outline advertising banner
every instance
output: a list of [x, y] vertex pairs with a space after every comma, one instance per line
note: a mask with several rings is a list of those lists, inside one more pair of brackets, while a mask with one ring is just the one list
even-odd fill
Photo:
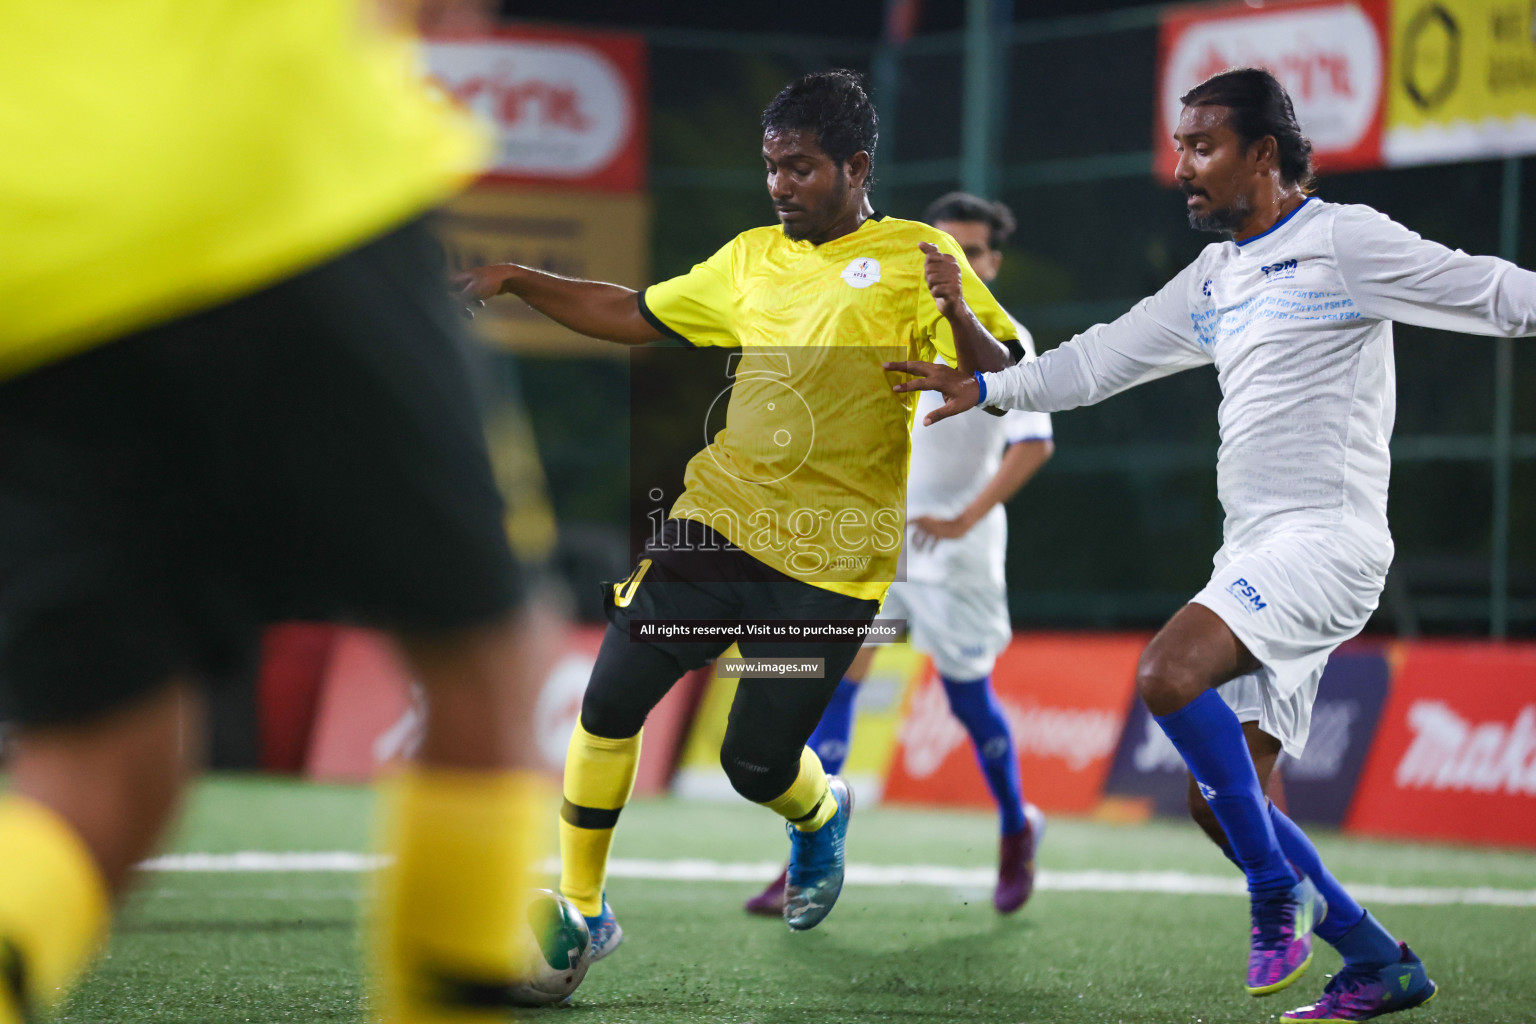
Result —
[[[1277, 800], [1296, 820], [1341, 825], [1372, 741], [1389, 686], [1389, 660], [1386, 651], [1363, 644], [1351, 644], [1334, 653], [1327, 664], [1314, 708], [1310, 735], [1302, 758], [1294, 760], [1282, 754], [1278, 764], [1282, 785], [1272, 790]], [[1187, 768], [1178, 752], [1137, 696], [1133, 696], [1105, 789], [1106, 797], [1144, 801], [1150, 813], [1182, 817], [1187, 815]]]
[[[870, 670], [858, 693], [850, 749], [842, 772], [853, 788], [860, 806], [869, 807], [880, 801], [910, 693], [926, 678], [930, 670], [927, 658], [905, 644], [878, 645]], [[724, 736], [729, 708], [735, 694], [736, 679], [711, 677], [694, 719], [672, 789], [681, 797], [704, 799], [738, 799], [718, 762]], [[733, 644], [721, 658], [738, 657], [737, 649]]]
[[[421, 742], [424, 720], [422, 695], [394, 644], [385, 636], [368, 630], [338, 628], [325, 678], [307, 764], [308, 774], [320, 780], [366, 782], [388, 763], [413, 755]], [[570, 736], [580, 711], [581, 700], [605, 630], [591, 625], [568, 631], [564, 650], [546, 678], [535, 708], [535, 727], [541, 763], [554, 776], [562, 771]], [[648, 718], [635, 792], [641, 795], [658, 792], [667, 785], [696, 691], [679, 684]]]
[[1387, 0], [1299, 0], [1293, 3], [1223, 4], [1169, 8], [1162, 21], [1159, 44], [1157, 100], [1153, 149], [1156, 176], [1171, 183], [1177, 159], [1171, 140], [1182, 108], [1179, 98], [1211, 75], [1235, 66], [1259, 66], [1271, 70], [1291, 94], [1302, 129], [1313, 142], [1316, 165], [1324, 171], [1365, 169], [1381, 164], [1382, 85], [1387, 65]]
[[1394, 0], [1391, 23], [1392, 56], [1383, 147], [1388, 164], [1402, 165], [1499, 157], [1536, 152], [1536, 5], [1529, 0]]
[[1125, 723], [1105, 785], [1105, 797], [1144, 804], [1141, 815], [1153, 813], [1165, 816], [1187, 816], [1187, 770], [1181, 756], [1150, 714], [1139, 696], [1133, 693], [1129, 700]]
[[1445, 839], [1536, 847], [1536, 645], [1422, 642], [1406, 645], [1365, 771], [1346, 821], [1347, 830], [1374, 835]]
[[[454, 268], [511, 262], [575, 278], [608, 281], [639, 289], [647, 284], [649, 245], [649, 200], [644, 195], [600, 192], [578, 193], [548, 189], [509, 188], [498, 184], [484, 184], [452, 200], [441, 220], [439, 232]], [[486, 342], [508, 347], [521, 354], [590, 355], [625, 358], [630, 348], [586, 337], [566, 329], [515, 298], [501, 296], [475, 312], [474, 329]]]
[[1279, 762], [1289, 814], [1295, 820], [1342, 826], [1373, 740], [1391, 684], [1390, 650], [1350, 644], [1336, 652], [1330, 658], [1321, 681], [1304, 756], [1294, 760], [1283, 754]]
[[495, 152], [490, 174], [505, 182], [523, 184], [557, 184], [571, 188], [635, 192], [644, 189], [648, 139], [644, 42], [641, 36], [518, 26], [471, 37], [438, 37], [427, 42], [426, 55], [429, 72], [462, 103], [496, 127]]
[[[1082, 635], [1018, 634], [1000, 658], [993, 675], [994, 689], [1013, 730], [1026, 797], [1047, 811], [1091, 811], [1097, 803], [1125, 720], [1125, 710], [1134, 687], [1135, 665], [1147, 638], [1139, 635]], [[891, 802], [989, 808], [994, 806], [964, 727], [950, 714], [940, 679], [931, 672], [911, 700], [886, 786], [885, 798]]]

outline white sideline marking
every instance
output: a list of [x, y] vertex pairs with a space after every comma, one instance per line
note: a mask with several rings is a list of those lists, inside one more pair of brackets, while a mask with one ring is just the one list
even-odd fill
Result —
[[[337, 851], [301, 853], [259, 852], [170, 854], [142, 862], [141, 870], [160, 872], [241, 873], [262, 872], [366, 872], [384, 866], [389, 860], [381, 855]], [[1247, 891], [1240, 878], [1191, 874], [1182, 872], [1068, 871], [1041, 870], [1035, 888], [1046, 891], [1163, 893], [1181, 895], [1242, 895]], [[721, 862], [699, 859], [651, 860], [618, 858], [609, 863], [609, 877], [674, 881], [759, 883], [776, 875], [783, 865], [777, 861]], [[1366, 903], [1428, 905], [1467, 904], [1536, 908], [1536, 890], [1483, 887], [1395, 886], [1345, 883], [1353, 895]], [[952, 889], [991, 889], [997, 877], [993, 868], [960, 868], [932, 865], [875, 865], [849, 864], [845, 881], [852, 885], [885, 886], [911, 885]], [[550, 859], [539, 866], [547, 873], [558, 872], [558, 862]]]

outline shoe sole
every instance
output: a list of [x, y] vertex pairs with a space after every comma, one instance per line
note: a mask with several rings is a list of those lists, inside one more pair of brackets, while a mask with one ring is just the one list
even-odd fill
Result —
[[[1385, 1011], [1363, 1020], [1369, 1020], [1390, 1014], [1422, 1007], [1434, 1000], [1439, 993], [1438, 985], [1429, 979], [1430, 990], [1429, 994], [1417, 1002]], [[1307, 1024], [1360, 1024], [1359, 1020], [1352, 1020], [1345, 1018], [1315, 1018], [1311, 1019], [1282, 1017], [1280, 1020], [1303, 1021]]]
[[1312, 962], [1314, 954], [1309, 953], [1308, 957], [1288, 975], [1280, 980], [1267, 986], [1255, 987], [1245, 987], [1249, 995], [1258, 998], [1276, 993], [1290, 986], [1304, 974]]

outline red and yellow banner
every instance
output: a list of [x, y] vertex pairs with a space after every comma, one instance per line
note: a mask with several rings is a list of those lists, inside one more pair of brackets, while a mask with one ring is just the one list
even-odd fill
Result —
[[1156, 175], [1171, 184], [1177, 157], [1171, 140], [1182, 108], [1180, 97], [1212, 75], [1232, 67], [1255, 66], [1271, 70], [1291, 95], [1301, 127], [1314, 144], [1314, 157], [1320, 170], [1352, 170], [1380, 166], [1384, 74], [1389, 62], [1387, 46], [1388, 0], [1300, 0], [1290, 3], [1204, 5], [1170, 8], [1163, 18], [1159, 43], [1157, 99], [1153, 148]]

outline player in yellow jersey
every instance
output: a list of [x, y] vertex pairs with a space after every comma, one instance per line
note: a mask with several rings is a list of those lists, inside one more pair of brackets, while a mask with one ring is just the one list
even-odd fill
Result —
[[228, 675], [256, 651], [261, 626], [278, 618], [347, 617], [393, 630], [427, 690], [430, 711], [419, 762], [394, 782], [388, 826], [394, 865], [385, 877], [375, 924], [376, 1014], [391, 1024], [503, 1021], [491, 998], [524, 972], [527, 864], [547, 816], [530, 759], [540, 626], [529, 622], [468, 380], [442, 269], [419, 217], [462, 183], [482, 143], [414, 79], [407, 39], [371, 0], [123, 0], [108, 4], [54, 0], [0, 5], [0, 354], [0, 719], [13, 724], [8, 790], [0, 798], [0, 1024], [38, 1020], [62, 999], [100, 944], [134, 865], [151, 852], [177, 806], [200, 730], [199, 686]]
[[[877, 116], [855, 74], [839, 71], [808, 75], [783, 89], [762, 115], [767, 187], [781, 224], [747, 231], [686, 274], [637, 292], [616, 285], [566, 279], [511, 264], [480, 268], [462, 278], [467, 303], [508, 292], [580, 333], [629, 345], [676, 337], [692, 345], [742, 349], [724, 429], [687, 465], [684, 491], [626, 581], [611, 588], [609, 627], [586, 691], [566, 762], [561, 830], [562, 890], [590, 920], [596, 958], [611, 952], [623, 936], [602, 891], [612, 832], [633, 785], [644, 718], [680, 676], [718, 656], [731, 641], [642, 640], [647, 627], [673, 619], [755, 624], [775, 620], [854, 628], [870, 621], [895, 574], [903, 527], [913, 404], [895, 399], [880, 353], [931, 352], [968, 371], [1007, 365], [1014, 328], [949, 236], [923, 224], [882, 217], [867, 199], [877, 134]], [[805, 743], [860, 644], [856, 632], [767, 643], [743, 631], [739, 645], [743, 657], [823, 658], [819, 679], [741, 678], [720, 756], [736, 792], [783, 815], [792, 841], [784, 918], [795, 931], [814, 927], [830, 911], [843, 883], [843, 840], [852, 798], [842, 780], [828, 777]]]

